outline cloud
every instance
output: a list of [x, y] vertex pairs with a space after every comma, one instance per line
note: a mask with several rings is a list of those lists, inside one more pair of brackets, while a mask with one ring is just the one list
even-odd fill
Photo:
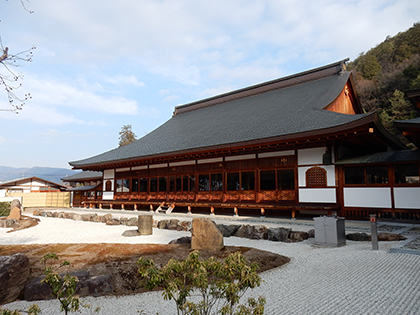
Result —
[[137, 114], [138, 105], [136, 101], [117, 96], [111, 95], [98, 94], [82, 85], [72, 85], [68, 83], [50, 80], [51, 79], [41, 78], [33, 75], [28, 77], [25, 83], [25, 88], [30, 90], [33, 98], [33, 102], [43, 107], [56, 108], [65, 107], [74, 108], [75, 110], [94, 111], [98, 113], [102, 113], [124, 115], [128, 114], [133, 115]]
[[131, 85], [137, 87], [142, 87], [145, 85], [144, 83], [139, 81], [134, 75], [124, 76], [126, 75], [118, 74], [120, 75], [110, 76], [106, 76], [104, 77], [104, 81], [116, 85]]

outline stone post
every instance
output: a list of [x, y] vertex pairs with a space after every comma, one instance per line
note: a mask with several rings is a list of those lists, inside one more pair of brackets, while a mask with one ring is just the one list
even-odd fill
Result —
[[139, 215], [138, 218], [138, 231], [140, 235], [152, 235], [153, 233], [153, 215], [145, 214], [147, 215]]
[[377, 227], [376, 216], [375, 214], [371, 214], [370, 216], [371, 228], [371, 236], [372, 246], [372, 250], [378, 250], [378, 238]]

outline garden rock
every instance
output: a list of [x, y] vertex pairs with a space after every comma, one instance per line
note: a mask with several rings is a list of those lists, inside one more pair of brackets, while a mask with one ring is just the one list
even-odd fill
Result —
[[20, 253], [15, 255], [7, 256], [0, 256], [0, 305], [5, 304], [11, 302], [16, 299], [24, 288], [30, 273], [29, 259], [24, 254]]
[[291, 232], [291, 229], [289, 228], [285, 228], [280, 227], [276, 228], [269, 228], [268, 231], [268, 240], [272, 241], [276, 241], [287, 242], [288, 239]]
[[309, 238], [309, 236], [307, 232], [299, 231], [291, 231], [290, 236], [289, 234], [289, 239], [293, 241], [299, 241], [297, 242], [303, 241]]
[[20, 207], [15, 207], [11, 209], [10, 213], [7, 218], [8, 219], [13, 219], [20, 220], [21, 218], [21, 211]]
[[138, 218], [134, 217], [130, 218], [129, 218], [126, 225], [129, 226], [138, 226]]
[[266, 226], [260, 225], [252, 226], [254, 225], [242, 225], [235, 234], [236, 237], [239, 237], [253, 239], [267, 239], [268, 237], [268, 230]]
[[193, 239], [189, 236], [185, 236], [174, 240], [172, 240], [167, 244], [185, 244], [190, 245], [191, 243], [191, 239]]
[[371, 239], [370, 235], [369, 235], [366, 233], [350, 233], [346, 235], [346, 239], [348, 240], [355, 241], [370, 241]]
[[391, 233], [387, 233], [383, 232], [378, 234], [378, 241], [397, 241], [406, 240], [407, 238], [399, 234]]
[[167, 228], [168, 220], [160, 220], [157, 225], [157, 228], [160, 229], [165, 229]]
[[177, 231], [190, 231], [191, 227], [191, 222], [189, 221], [183, 221], [179, 222], [179, 223], [177, 227]]
[[217, 227], [222, 233], [224, 237], [230, 237], [235, 235], [241, 226], [242, 225], [230, 225], [218, 224]]
[[208, 218], [195, 218], [192, 220], [191, 237], [191, 248], [199, 250], [211, 250], [209, 251], [219, 250], [224, 247], [223, 239], [223, 235], [218, 229], [213, 221]]
[[124, 231], [122, 235], [122, 236], [127, 237], [139, 236], [141, 235], [139, 231], [137, 230], [126, 230], [128, 231]]
[[178, 219], [172, 219], [167, 223], [167, 227], [166, 228], [170, 230], [177, 230], [178, 225], [179, 221]]

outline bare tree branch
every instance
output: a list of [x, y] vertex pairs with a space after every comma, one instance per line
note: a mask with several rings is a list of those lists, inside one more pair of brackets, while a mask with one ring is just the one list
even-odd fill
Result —
[[[13, 112], [17, 114], [22, 109], [25, 104], [25, 101], [31, 98], [30, 94], [28, 92], [22, 96], [18, 96], [15, 91], [23, 86], [20, 82], [23, 78], [23, 74], [18, 72], [12, 71], [10, 67], [19, 67], [21, 62], [31, 62], [33, 54], [34, 47], [16, 54], [9, 54], [9, 48], [3, 46], [2, 39], [0, 35], [0, 64], [4, 67], [1, 69], [5, 70], [5, 73], [0, 72], [0, 86], [3, 86], [6, 92], [8, 99], [8, 101], [11, 107], [10, 109], [4, 109], [0, 108], [0, 111], [9, 111]], [[24, 0], [20, 0], [22, 6], [27, 12], [32, 13], [33, 11], [28, 10], [25, 4]], [[25, 1], [29, 3], [29, 0]]]

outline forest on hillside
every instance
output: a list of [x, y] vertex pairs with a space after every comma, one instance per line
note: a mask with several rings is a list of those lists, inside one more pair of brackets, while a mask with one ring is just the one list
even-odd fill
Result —
[[364, 110], [366, 112], [377, 110], [384, 126], [392, 133], [402, 139], [401, 135], [392, 122], [395, 120], [402, 120], [414, 118], [420, 115], [405, 95], [404, 91], [420, 88], [420, 22], [416, 22], [411, 28], [392, 37], [388, 36], [384, 41], [368, 51], [360, 54], [358, 58], [348, 64], [348, 70], [352, 71], [355, 78], [356, 90]]

